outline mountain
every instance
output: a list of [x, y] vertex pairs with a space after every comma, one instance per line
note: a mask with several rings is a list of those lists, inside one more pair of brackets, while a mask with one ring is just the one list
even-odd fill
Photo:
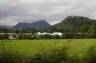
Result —
[[13, 28], [13, 26], [10, 26], [0, 25], [0, 28]]
[[15, 28], [20, 29], [26, 29], [31, 28], [42, 29], [46, 28], [50, 26], [52, 26], [44, 20], [39, 20], [41, 21], [37, 21], [32, 23], [18, 23], [15, 27]]
[[[81, 33], [85, 33], [89, 32], [90, 29], [93, 30], [93, 28], [96, 29], [95, 23], [96, 25], [96, 20], [85, 17], [79, 16], [69, 16], [66, 18], [61, 22], [50, 27], [46, 29], [45, 30], [45, 31], [50, 32], [68, 32]], [[94, 25], [94, 26], [93, 27], [93, 25]]]

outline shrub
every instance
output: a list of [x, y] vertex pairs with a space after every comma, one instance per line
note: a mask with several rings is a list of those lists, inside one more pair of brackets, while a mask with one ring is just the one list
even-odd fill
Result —
[[0, 40], [7, 39], [8, 39], [9, 35], [10, 34], [0, 34]]
[[6, 50], [7, 51], [2, 51], [4, 52], [0, 53], [0, 63], [28, 63], [28, 59], [30, 59], [28, 57], [18, 53], [12, 51]]
[[86, 53], [85, 57], [84, 58], [85, 62], [88, 63], [96, 63], [96, 46], [91, 46], [93, 47], [90, 47]]
[[63, 49], [56, 49], [52, 51], [50, 51], [47, 53], [40, 53], [35, 55], [32, 59], [30, 63], [69, 63], [70, 58], [69, 57], [66, 51], [66, 48], [61, 48]]

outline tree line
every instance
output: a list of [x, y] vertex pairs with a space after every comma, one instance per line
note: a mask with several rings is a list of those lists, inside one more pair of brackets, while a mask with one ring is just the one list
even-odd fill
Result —
[[5, 39], [10, 40], [17, 40], [15, 39], [20, 40], [22, 39], [23, 40], [29, 39], [27, 40], [33, 40], [37, 39], [35, 40], [44, 39], [84, 39], [82, 38], [87, 39], [91, 38], [89, 39], [93, 38], [91, 39], [96, 38], [96, 34], [92, 35], [94, 34], [87, 34], [83, 33], [85, 34], [81, 33], [77, 34], [73, 33], [75, 34], [69, 33], [63, 33], [62, 36], [56, 35], [47, 35], [49, 34], [41, 35], [36, 34], [38, 33], [31, 34], [33, 33], [19, 33], [11, 34], [3, 33], [5, 34], [0, 34], [0, 40], [7, 40]]

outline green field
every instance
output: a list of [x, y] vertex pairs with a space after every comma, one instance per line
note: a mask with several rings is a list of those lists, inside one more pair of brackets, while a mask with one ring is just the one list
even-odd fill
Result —
[[80, 56], [82, 56], [88, 48], [88, 47], [93, 46], [95, 46], [96, 44], [96, 39], [55, 39], [57, 40], [54, 39], [50, 40], [52, 39], [48, 40], [0, 40], [0, 50], [3, 51], [10, 50], [18, 52], [22, 54], [29, 55], [27, 56], [33, 55], [37, 53], [39, 53], [43, 51], [49, 52], [47, 51], [52, 50], [57, 48], [66, 47], [64, 46], [68, 47], [68, 52], [71, 56], [71, 54], [74, 55], [75, 54], [76, 56], [76, 54]]

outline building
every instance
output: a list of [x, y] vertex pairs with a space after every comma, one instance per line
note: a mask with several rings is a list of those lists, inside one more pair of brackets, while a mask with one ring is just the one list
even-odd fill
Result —
[[51, 35], [51, 33], [43, 32], [44, 33], [39, 32], [36, 34], [41, 35]]
[[41, 33], [42, 32], [38, 32], [37, 35], [53, 35], [51, 36], [57, 35], [62, 36], [62, 33], [60, 32], [49, 33], [45, 32]]
[[62, 36], [62, 33], [58, 32], [55, 32], [50, 35], [57, 35]]

